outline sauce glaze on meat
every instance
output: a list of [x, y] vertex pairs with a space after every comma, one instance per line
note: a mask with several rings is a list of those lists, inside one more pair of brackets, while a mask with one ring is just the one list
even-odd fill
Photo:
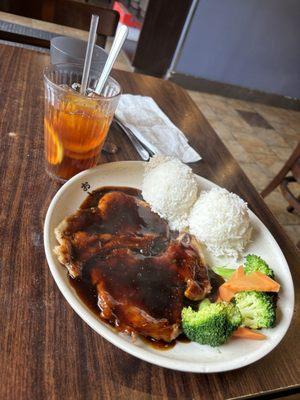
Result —
[[55, 248], [61, 262], [68, 268], [73, 286], [80, 297], [94, 312], [100, 311], [100, 317], [121, 331], [133, 334], [137, 333], [156, 340], [171, 342], [180, 334], [181, 310], [186, 303], [200, 300], [210, 292], [211, 288], [207, 270], [200, 253], [191, 236], [186, 233], [171, 232], [166, 221], [153, 212], [147, 203], [143, 201], [140, 191], [132, 188], [114, 187], [105, 187], [92, 192], [84, 202], [76, 213], [64, 220], [56, 233], [60, 245]]

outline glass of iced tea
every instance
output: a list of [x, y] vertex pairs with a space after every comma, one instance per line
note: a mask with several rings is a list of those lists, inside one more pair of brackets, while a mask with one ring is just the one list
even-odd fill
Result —
[[58, 64], [47, 67], [44, 72], [45, 98], [44, 131], [45, 147], [46, 169], [51, 177], [64, 181], [81, 171], [95, 166], [107, 135], [121, 92], [121, 87], [113, 78], [109, 77], [100, 96], [93, 93], [99, 78], [99, 72], [91, 70], [88, 85], [89, 90], [86, 95], [82, 95], [73, 88], [81, 82], [83, 66], [74, 64]]

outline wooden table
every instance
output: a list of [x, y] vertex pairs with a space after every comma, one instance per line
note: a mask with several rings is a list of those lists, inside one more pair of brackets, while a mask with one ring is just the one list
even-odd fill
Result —
[[[182, 399], [219, 400], [266, 394], [274, 398], [279, 391], [286, 395], [299, 390], [300, 378], [299, 366], [300, 344], [298, 332], [299, 328], [299, 298], [297, 294], [295, 315], [291, 326], [285, 338], [275, 350], [263, 359], [248, 367], [227, 373], [211, 374], [193, 374], [176, 372], [151, 365], [121, 351], [99, 336], [80, 319], [66, 302], [56, 286], [46, 263], [43, 245], [43, 222], [47, 208], [59, 186], [48, 178], [44, 170], [43, 157], [43, 91], [42, 68], [49, 63], [48, 55], [14, 47], [0, 46], [0, 118], [1, 150], [0, 157], [2, 178], [0, 196], [1, 213], [0, 280], [0, 399], [18, 400], [117, 399], [143, 400], [154, 399]], [[203, 160], [192, 167], [195, 172], [241, 195], [249, 204], [252, 209], [271, 231], [281, 247], [290, 266], [296, 288], [300, 286], [300, 276], [299, 253], [279, 225], [238, 165], [185, 91], [169, 82], [150, 77], [115, 70], [115, 76], [127, 92], [152, 96], [177, 126], [187, 134], [191, 143], [203, 155]], [[112, 129], [109, 136], [121, 149], [116, 155], [102, 155], [102, 162], [121, 160], [139, 159], [135, 151], [120, 131]]]

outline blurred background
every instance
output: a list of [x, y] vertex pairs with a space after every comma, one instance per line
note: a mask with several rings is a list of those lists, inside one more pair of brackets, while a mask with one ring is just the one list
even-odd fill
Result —
[[[91, 14], [98, 14], [100, 18], [97, 43], [109, 50], [118, 24], [125, 24], [130, 28], [129, 35], [115, 67], [121, 69], [143, 73], [170, 80], [187, 89], [196, 104], [241, 166], [292, 240], [299, 246], [300, 232], [300, 207], [299, 203], [300, 155], [299, 141], [300, 137], [300, 2], [296, 0], [184, 0], [118, 0], [93, 0], [87, 1], [61, 0], [0, 0], [0, 41], [16, 46], [21, 43], [44, 52], [49, 52], [49, 40], [56, 35], [72, 35], [86, 40]], [[79, 31], [68, 31], [62, 27], [72, 27]]]

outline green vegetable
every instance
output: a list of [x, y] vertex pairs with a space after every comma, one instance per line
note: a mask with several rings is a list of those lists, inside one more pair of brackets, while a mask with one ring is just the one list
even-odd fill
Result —
[[245, 291], [237, 293], [234, 297], [233, 302], [238, 308], [242, 316], [242, 326], [248, 327], [253, 329], [268, 328], [274, 327], [276, 319], [276, 302], [274, 302], [272, 295], [263, 292], [251, 291]]
[[229, 268], [225, 267], [212, 267], [213, 271], [218, 275], [222, 277], [226, 280], [228, 280], [233, 274], [236, 270], [234, 269]]
[[210, 303], [209, 300], [205, 300], [201, 303], [198, 311], [193, 310], [191, 307], [185, 307], [182, 311], [182, 325], [185, 335], [191, 340], [202, 344], [206, 344], [215, 347], [224, 344], [228, 339], [234, 330], [236, 330], [241, 323], [241, 315], [237, 307], [230, 303], [221, 302], [217, 303]]
[[245, 274], [249, 274], [253, 272], [258, 271], [268, 276], [273, 279], [274, 277], [274, 272], [262, 258], [256, 255], [250, 254], [246, 256], [246, 261], [244, 267]]

